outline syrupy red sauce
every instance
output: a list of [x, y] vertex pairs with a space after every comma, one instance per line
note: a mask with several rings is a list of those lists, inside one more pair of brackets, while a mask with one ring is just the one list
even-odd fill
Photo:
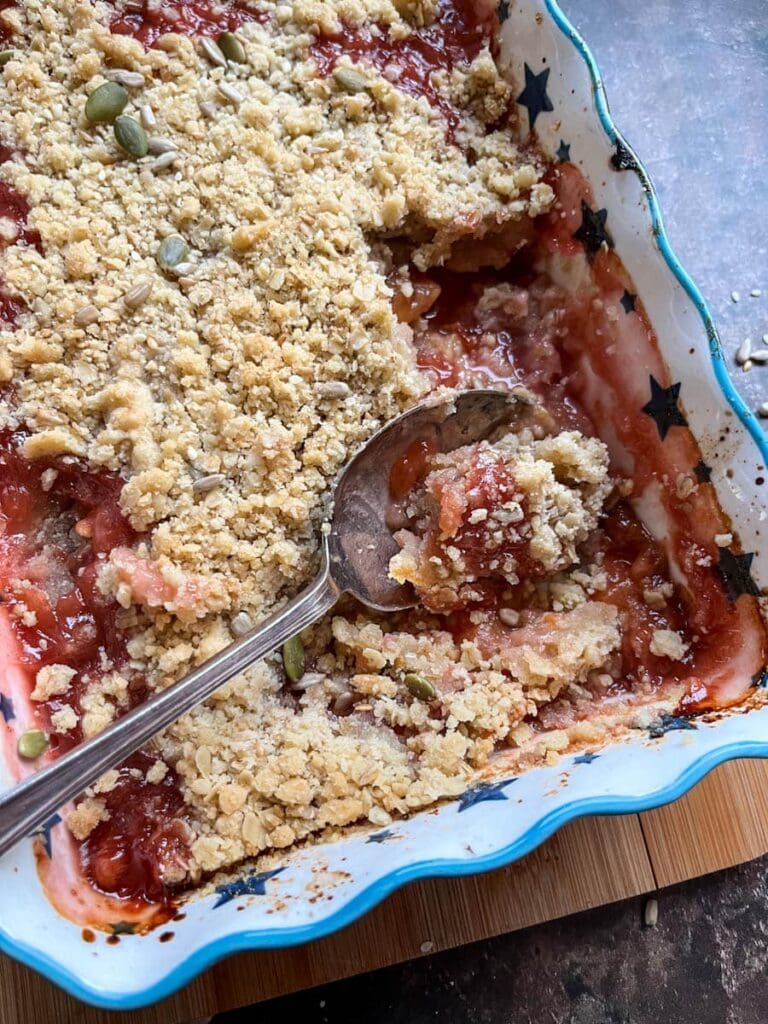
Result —
[[[38, 671], [46, 665], [63, 664], [77, 671], [66, 693], [34, 704], [38, 727], [50, 731], [52, 714], [68, 705], [80, 716], [82, 696], [90, 683], [114, 669], [129, 679], [128, 707], [140, 702], [146, 692], [143, 677], [130, 669], [126, 634], [116, 625], [117, 603], [99, 592], [96, 577], [113, 547], [133, 544], [138, 537], [120, 512], [119, 497], [123, 481], [116, 473], [91, 469], [80, 460], [67, 457], [29, 461], [21, 449], [27, 434], [7, 431], [0, 435], [0, 597], [9, 610], [12, 627], [19, 642], [21, 664], [28, 670], [31, 687]], [[111, 814], [111, 821], [98, 825], [80, 849], [88, 875], [102, 891], [139, 901], [155, 902], [168, 897], [161, 873], [167, 857], [180, 858], [186, 845], [185, 828], [179, 818], [183, 801], [175, 778], [170, 771], [159, 785], [147, 783], [142, 775], [153, 759], [139, 753], [122, 767], [119, 786], [102, 796]], [[50, 733], [53, 756], [66, 752], [82, 739], [80, 723], [66, 733]]]
[[[4, 19], [0, 16], [0, 47], [12, 40], [13, 36], [13, 32]], [[17, 0], [0, 0], [0, 14], [4, 11], [18, 6]]]
[[170, 770], [160, 783], [149, 783], [143, 778], [154, 761], [148, 754], [140, 753], [132, 756], [121, 768], [119, 778], [114, 788], [102, 796], [111, 817], [95, 827], [83, 844], [83, 864], [87, 876], [97, 889], [134, 901], [138, 898], [153, 903], [167, 903], [172, 886], [163, 875], [169, 864], [185, 864], [188, 854], [188, 831], [181, 817], [184, 805], [177, 779]]
[[135, 36], [147, 49], [153, 47], [161, 36], [170, 33], [192, 36], [212, 36], [224, 31], [234, 31], [248, 21], [265, 21], [266, 15], [234, 0], [219, 2], [215, 0], [165, 0], [159, 5], [148, 0], [138, 3], [130, 4], [114, 14], [109, 23], [112, 33]]
[[415, 440], [393, 465], [390, 474], [389, 488], [392, 499], [397, 502], [404, 498], [423, 480], [427, 473], [431, 457], [435, 452], [435, 444], [428, 440]]
[[404, 38], [392, 39], [384, 25], [376, 35], [367, 27], [359, 28], [348, 26], [341, 33], [318, 37], [309, 49], [320, 74], [325, 76], [331, 73], [342, 56], [346, 55], [355, 63], [366, 64], [387, 75], [398, 88], [416, 98], [425, 97], [432, 107], [440, 111], [446, 122], [448, 139], [452, 140], [460, 121], [459, 113], [441, 93], [432, 80], [434, 73], [441, 70], [449, 72], [456, 67], [466, 66], [476, 58], [484, 44], [491, 38], [498, 23], [494, 14], [478, 15], [478, 4], [471, 0], [442, 0], [437, 20], [428, 26], [416, 29]]
[[[712, 536], [729, 529], [707, 484], [693, 494], [676, 492], [677, 473], [691, 474], [701, 455], [693, 437], [686, 430], [663, 445], [654, 420], [638, 411], [647, 400], [648, 372], [627, 366], [626, 359], [611, 357], [612, 321], [629, 278], [614, 253], [604, 248], [591, 256], [592, 285], [572, 300], [538, 271], [541, 259], [554, 254], [568, 260], [584, 252], [575, 234], [582, 201], [593, 202], [577, 170], [567, 167], [549, 177], [561, 200], [556, 210], [539, 224], [533, 244], [513, 257], [505, 269], [458, 274], [443, 270], [415, 275], [418, 285], [412, 300], [396, 293], [394, 306], [400, 320], [413, 326], [418, 366], [435, 386], [523, 385], [535, 393], [560, 429], [577, 429], [591, 436], [612, 433], [633, 459], [634, 494], [652, 485], [662, 492], [676, 562], [685, 579], [659, 607], [650, 607], [644, 595], [674, 578], [666, 551], [643, 527], [628, 501], [618, 501], [604, 516], [584, 555], [601, 560], [608, 586], [595, 597], [620, 609], [622, 644], [612, 692], [680, 683], [689, 687], [679, 712], [692, 713], [719, 705], [707, 682], [726, 673], [746, 624], [760, 624], [754, 600], [746, 595], [731, 603], [717, 568], [718, 551]], [[505, 607], [526, 609], [526, 587], [504, 588], [480, 580], [474, 608], [495, 608], [503, 588]], [[680, 661], [653, 654], [650, 647], [654, 631], [664, 628], [680, 634], [689, 648]], [[612, 401], [597, 424], [585, 410], [585, 398], [594, 386], [586, 369], [589, 359], [592, 375]], [[459, 639], [475, 635], [468, 609], [451, 614], [445, 622]], [[638, 301], [633, 317], [643, 345], [656, 352], [652, 330]], [[480, 300], [489, 287], [506, 288], [504, 308], [480, 308]], [[402, 487], [410, 477], [398, 466]], [[417, 483], [426, 474], [418, 461]], [[418, 312], [411, 316], [411, 300]]]

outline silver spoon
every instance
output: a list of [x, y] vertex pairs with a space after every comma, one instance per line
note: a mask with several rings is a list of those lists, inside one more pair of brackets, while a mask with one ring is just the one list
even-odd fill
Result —
[[287, 605], [185, 677], [155, 695], [99, 733], [0, 796], [0, 855], [6, 852], [107, 771], [141, 748], [156, 734], [210, 696], [219, 687], [330, 611], [342, 594], [350, 594], [376, 611], [401, 611], [418, 603], [410, 586], [397, 584], [388, 576], [388, 565], [398, 548], [386, 524], [392, 464], [417, 440], [430, 438], [439, 451], [448, 451], [484, 438], [533, 404], [530, 394], [521, 389], [513, 393], [483, 390], [461, 392], [442, 402], [421, 404], [387, 424], [350, 460], [339, 477], [334, 496], [332, 517], [323, 530], [321, 567], [317, 579]]

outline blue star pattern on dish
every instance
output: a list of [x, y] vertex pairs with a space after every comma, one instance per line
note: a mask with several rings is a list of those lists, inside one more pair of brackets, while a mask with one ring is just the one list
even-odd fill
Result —
[[536, 120], [541, 113], [553, 111], [554, 107], [546, 91], [550, 71], [549, 67], [536, 75], [526, 62], [524, 67], [525, 79], [525, 87], [515, 101], [525, 107], [528, 115], [529, 131], [533, 131]]
[[628, 314], [635, 312], [637, 295], [632, 293], [625, 289], [625, 290], [620, 300], [620, 303], [625, 313]]
[[565, 143], [561, 138], [560, 143], [555, 155], [556, 155], [560, 163], [565, 163], [570, 162], [570, 145]]
[[668, 714], [662, 714], [648, 726], [648, 734], [650, 738], [658, 738], [670, 731], [681, 731], [694, 730], [698, 727], [691, 720]]
[[590, 262], [602, 247], [613, 248], [614, 244], [611, 236], [606, 227], [607, 215], [607, 209], [593, 210], [582, 198], [581, 203], [582, 222], [579, 228], [574, 232], [573, 237], [583, 245], [588, 259]]
[[733, 603], [743, 594], [754, 596], [759, 596], [761, 592], [753, 578], [750, 569], [754, 556], [752, 552], [739, 554], [735, 554], [728, 548], [719, 548], [717, 568], [726, 588], [728, 600]]
[[678, 400], [681, 387], [679, 382], [671, 385], [667, 388], [663, 388], [651, 374], [650, 379], [651, 398], [641, 410], [651, 417], [656, 423], [661, 440], [665, 439], [670, 429], [675, 426], [687, 427], [687, 421], [678, 404]]
[[479, 803], [487, 801], [502, 801], [508, 799], [503, 789], [517, 780], [514, 778], [495, 783], [481, 783], [465, 791], [460, 798], [458, 812], [460, 813]]
[[591, 752], [586, 752], [586, 753], [579, 755], [575, 757], [573, 763], [576, 764], [590, 764], [597, 759], [598, 759], [599, 755]]
[[282, 872], [285, 869], [281, 867], [251, 875], [243, 879], [239, 879], [233, 882], [220, 885], [214, 890], [218, 894], [218, 898], [214, 905], [214, 909], [219, 907], [239, 897], [251, 895], [266, 895], [265, 883]]
[[500, 23], [504, 23], [509, 16], [509, 0], [500, 0], [497, 7], [497, 13]]
[[0, 712], [5, 722], [7, 722], [15, 718], [15, 714], [12, 700], [4, 695], [0, 693]]
[[59, 814], [55, 814], [50, 818], [38, 829], [34, 832], [30, 834], [30, 838], [41, 838], [45, 852], [49, 859], [52, 857], [52, 850], [51, 833], [53, 828], [63, 821]]
[[369, 836], [366, 840], [366, 844], [371, 843], [375, 843], [380, 844], [385, 842], [396, 834], [391, 830], [387, 829]]
[[710, 466], [706, 464], [703, 460], [699, 460], [699, 461], [694, 468], [694, 473], [700, 483], [707, 483], [711, 482], [712, 470]]

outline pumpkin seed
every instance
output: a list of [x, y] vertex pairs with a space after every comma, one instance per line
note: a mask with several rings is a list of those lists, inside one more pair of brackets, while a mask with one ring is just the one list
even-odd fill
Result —
[[140, 281], [124, 294], [123, 299], [124, 304], [130, 309], [135, 309], [142, 305], [149, 297], [151, 293], [153, 285], [152, 281], [147, 279]]
[[17, 51], [13, 49], [7, 49], [0, 51], [0, 67], [4, 66], [12, 59], [17, 55]]
[[186, 259], [190, 250], [185, 240], [179, 234], [173, 234], [166, 237], [160, 245], [156, 255], [157, 263], [165, 270], [171, 270]]
[[134, 72], [123, 69], [108, 69], [105, 73], [105, 77], [114, 82], [122, 86], [129, 88], [141, 88], [145, 83], [144, 76], [138, 72]]
[[78, 326], [84, 327], [94, 323], [99, 319], [99, 311], [94, 305], [90, 304], [80, 308], [75, 312], [73, 319], [74, 323]]
[[200, 45], [206, 57], [214, 64], [223, 67], [227, 67], [227, 60], [222, 51], [214, 40], [206, 36], [200, 38]]
[[296, 635], [285, 642], [282, 648], [282, 657], [285, 674], [291, 682], [296, 683], [301, 679], [304, 674], [305, 668], [305, 655], [303, 643], [300, 636]]
[[422, 701], [429, 702], [435, 699], [437, 695], [435, 688], [427, 679], [420, 675], [415, 673], [407, 673], [404, 678], [404, 683], [410, 694], [415, 698]]
[[20, 757], [26, 760], [33, 760], [39, 757], [47, 750], [49, 743], [48, 736], [42, 730], [34, 729], [30, 729], [21, 734], [18, 740], [17, 746], [17, 750]]
[[227, 82], [220, 82], [217, 87], [220, 94], [234, 104], [238, 105], [243, 102], [244, 96], [233, 86]]
[[359, 93], [368, 90], [369, 86], [369, 82], [367, 78], [355, 69], [346, 67], [337, 67], [333, 72], [333, 78], [338, 85], [349, 93]]
[[221, 486], [226, 480], [225, 474], [211, 474], [202, 477], [193, 482], [192, 489], [194, 494], [202, 494], [207, 493]]
[[247, 63], [247, 56], [245, 47], [240, 38], [236, 34], [226, 31], [220, 34], [217, 40], [219, 49], [228, 60], [237, 63]]
[[231, 621], [231, 630], [234, 635], [238, 637], [242, 636], [249, 632], [253, 627], [253, 622], [250, 616], [246, 613], [241, 611], [236, 614]]
[[171, 152], [177, 151], [177, 144], [167, 137], [159, 136], [150, 136], [148, 139], [148, 151], [155, 155], [165, 154]]
[[122, 115], [114, 121], [114, 135], [119, 145], [127, 154], [136, 159], [146, 156], [148, 151], [148, 143], [146, 133], [139, 123], [130, 116]]
[[129, 97], [125, 87], [115, 82], [106, 82], [93, 91], [88, 97], [85, 107], [85, 117], [91, 124], [102, 123], [112, 123], [121, 113], [127, 104]]

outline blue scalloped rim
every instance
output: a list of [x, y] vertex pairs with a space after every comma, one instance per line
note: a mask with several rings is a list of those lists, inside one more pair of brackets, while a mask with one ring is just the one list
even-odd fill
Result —
[[[470, 875], [496, 869], [525, 856], [569, 821], [589, 815], [624, 814], [647, 810], [680, 798], [712, 769], [733, 758], [768, 758], [768, 741], [735, 742], [705, 753], [680, 773], [671, 784], [641, 797], [592, 797], [570, 802], [550, 812], [514, 842], [494, 854], [469, 860], [435, 859], [411, 863], [374, 882], [334, 914], [320, 922], [299, 927], [241, 931], [215, 940], [197, 950], [162, 980], [141, 991], [128, 994], [115, 994], [89, 985], [38, 950], [12, 940], [0, 928], [0, 949], [42, 974], [80, 1000], [108, 1009], [129, 1010], [152, 1004], [171, 995], [217, 961], [236, 952], [259, 949], [277, 949], [316, 940], [349, 925], [405, 883], [429, 877]], [[585, 43], [554, 0], [543, 0], [554, 22], [581, 54], [591, 77], [596, 107], [603, 128], [613, 144], [620, 143], [635, 162], [635, 169], [647, 194], [654, 235], [667, 264], [698, 310], [708, 337], [714, 372], [725, 398], [751, 434], [764, 459], [768, 462], [768, 444], [759, 424], [736, 391], [727, 372], [715, 325], [700, 292], [676, 257], [665, 234], [658, 199], [645, 170], [612, 122], [599, 68]]]

